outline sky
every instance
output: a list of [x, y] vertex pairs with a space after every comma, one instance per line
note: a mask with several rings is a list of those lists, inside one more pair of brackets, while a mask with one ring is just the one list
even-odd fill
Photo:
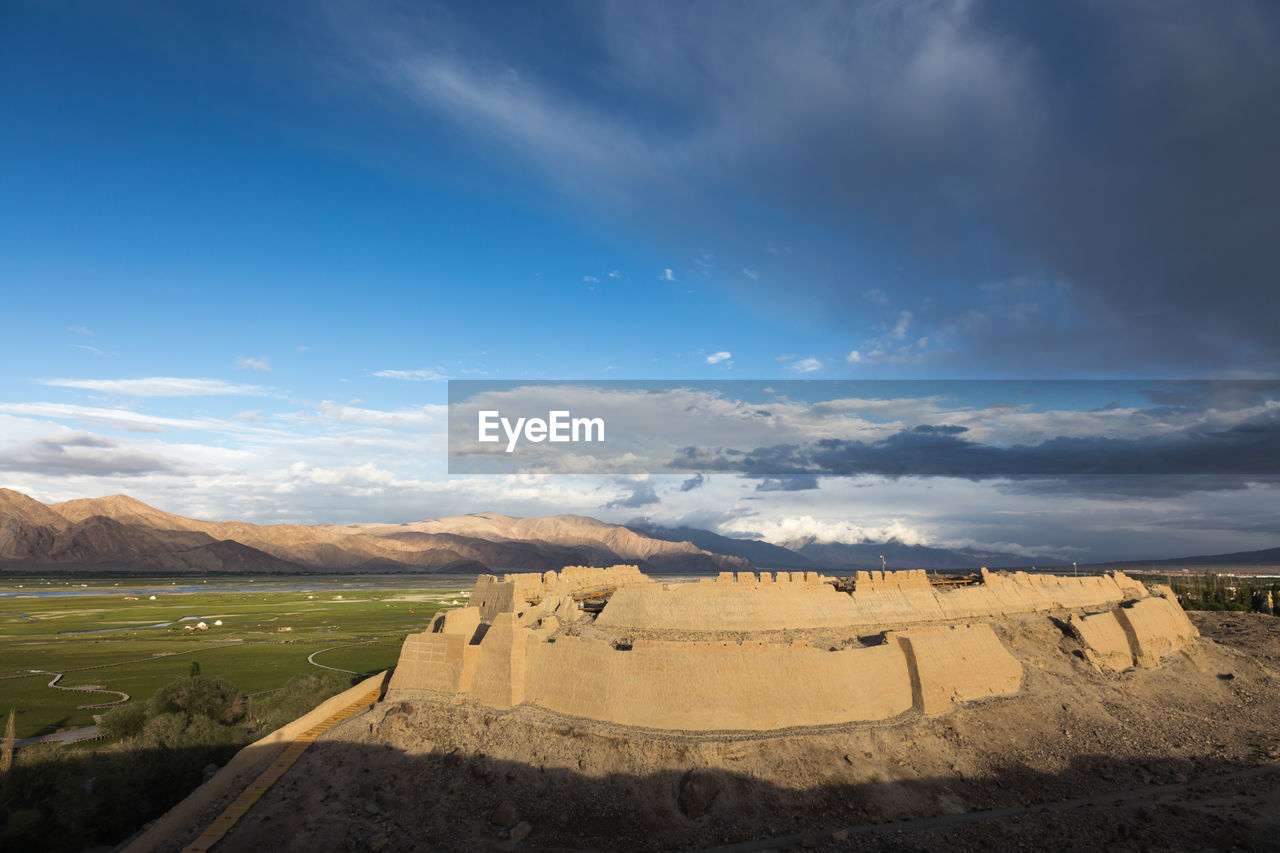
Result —
[[[404, 521], [484, 510], [520, 515], [576, 512], [618, 522], [638, 517], [781, 541], [807, 536], [992, 547], [1079, 559], [1146, 558], [1278, 546], [1280, 493], [1262, 470], [1196, 479], [1169, 475], [1018, 479], [922, 476], [830, 466], [774, 485], [739, 469], [673, 474], [449, 475], [445, 453], [447, 380], [949, 380], [1274, 379], [1280, 366], [1280, 240], [1280, 7], [1268, 2], [904, 2], [262, 3], [14, 2], [0, 6], [0, 483], [48, 501], [123, 492], [179, 514], [269, 522]], [[1178, 413], [1182, 430], [1219, 422], [1241, 406], [1202, 401]], [[1276, 411], [1264, 405], [1247, 423], [1271, 428]]]

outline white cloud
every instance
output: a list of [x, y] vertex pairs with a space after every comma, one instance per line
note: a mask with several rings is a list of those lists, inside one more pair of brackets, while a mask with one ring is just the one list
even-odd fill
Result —
[[875, 288], [864, 290], [862, 295], [868, 300], [877, 304], [888, 304], [888, 298], [884, 292]]
[[390, 411], [367, 409], [323, 400], [317, 408], [317, 414], [320, 418], [346, 423], [385, 427], [402, 427], [445, 431], [447, 406], [441, 405], [425, 405], [417, 407], [405, 407]]
[[608, 273], [609, 278], [617, 279], [621, 277], [620, 271], [614, 270]]
[[892, 330], [888, 331], [888, 337], [898, 340], [904, 339], [907, 331], [914, 317], [913, 312], [906, 310], [900, 312], [898, 320]]
[[809, 515], [767, 519], [757, 519], [752, 522], [752, 532], [769, 542], [782, 544], [812, 537], [819, 541], [852, 544], [868, 541], [883, 541], [896, 540], [907, 545], [929, 545], [930, 538], [925, 530], [900, 518], [889, 519], [880, 523], [862, 524], [844, 520], [819, 519]]
[[412, 381], [441, 381], [449, 378], [441, 369], [437, 368], [428, 368], [408, 370], [391, 369], [376, 371], [371, 374], [376, 377]]
[[158, 397], [236, 395], [260, 395], [267, 392], [259, 386], [236, 384], [217, 379], [165, 377], [150, 377], [135, 379], [101, 380], [57, 378], [37, 381], [43, 385], [72, 388], [135, 396]]
[[0, 412], [28, 418], [42, 418], [54, 420], [66, 420], [113, 429], [140, 432], [160, 432], [169, 427], [176, 429], [215, 432], [243, 433], [250, 430], [246, 425], [214, 418], [177, 418], [145, 414], [124, 409], [86, 406], [58, 403], [0, 403]]
[[81, 325], [68, 326], [68, 330], [74, 333], [88, 336], [93, 334], [93, 330]]
[[674, 281], [674, 275], [672, 269], [666, 267], [663, 272], [660, 278], [667, 281]]
[[583, 275], [583, 281], [587, 283], [598, 283], [599, 279], [595, 276], [591, 275]]
[[745, 267], [741, 269], [742, 274], [749, 278], [753, 280], [759, 280], [759, 273], [756, 271]]
[[89, 345], [79, 344], [73, 344], [72, 347], [84, 350], [90, 353], [96, 357], [113, 357], [117, 355], [117, 353], [108, 353], [103, 351], [97, 347]]
[[793, 360], [797, 355], [785, 353], [777, 356], [775, 360], [781, 363], [784, 363]]
[[914, 313], [908, 310], [901, 310], [892, 328], [887, 328], [883, 323], [878, 327], [885, 330], [881, 336], [866, 339], [859, 348], [853, 349], [846, 357], [846, 361], [851, 364], [869, 364], [918, 362], [924, 359], [929, 342], [929, 336], [922, 336], [911, 342], [903, 343], [914, 320]]
[[797, 373], [807, 373], [816, 371], [820, 369], [824, 366], [822, 362], [815, 357], [809, 357], [793, 363], [790, 368]]
[[265, 358], [242, 357], [236, 358], [235, 367], [239, 369], [244, 369], [262, 372], [270, 372], [270, 367], [269, 360]]
[[731, 353], [727, 351], [720, 351], [707, 356], [706, 359], [706, 364], [718, 364], [731, 358]]

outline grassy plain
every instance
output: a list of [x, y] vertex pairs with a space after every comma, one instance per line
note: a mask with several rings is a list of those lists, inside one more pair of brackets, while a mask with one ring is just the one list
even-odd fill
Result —
[[[49, 688], [54, 673], [64, 673], [60, 687], [93, 686], [129, 694], [133, 701], [145, 702], [157, 689], [190, 672], [194, 661], [203, 675], [226, 679], [247, 693], [277, 689], [291, 677], [327, 667], [363, 674], [394, 666], [404, 635], [424, 628], [436, 611], [464, 598], [473, 582], [461, 577], [336, 577], [183, 579], [89, 578], [8, 578], [0, 579], [0, 716], [16, 707], [16, 735], [22, 738], [93, 723], [93, 715], [104, 710], [79, 707], [118, 700], [116, 695]], [[193, 630], [203, 620], [207, 630]]]

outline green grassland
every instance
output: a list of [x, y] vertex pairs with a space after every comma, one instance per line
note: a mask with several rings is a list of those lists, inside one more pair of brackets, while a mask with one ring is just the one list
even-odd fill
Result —
[[[212, 581], [194, 591], [166, 592], [172, 582], [77, 578], [74, 582], [7, 578], [0, 583], [0, 612], [0, 716], [16, 707], [16, 734], [20, 738], [93, 723], [93, 716], [105, 710], [78, 707], [116, 701], [117, 695], [64, 690], [46, 686], [57, 672], [65, 673], [59, 686], [94, 686], [129, 694], [134, 702], [144, 702], [159, 688], [190, 673], [194, 661], [203, 675], [229, 680], [247, 693], [277, 689], [292, 677], [328, 667], [355, 673], [375, 672], [394, 665], [405, 634], [423, 630], [435, 613], [472, 585], [461, 579], [362, 579], [358, 586], [333, 580], [300, 579], [293, 590], [278, 582], [247, 590], [245, 581]], [[76, 594], [51, 597], [29, 594], [52, 589]], [[200, 620], [211, 626], [206, 630], [186, 630]]]

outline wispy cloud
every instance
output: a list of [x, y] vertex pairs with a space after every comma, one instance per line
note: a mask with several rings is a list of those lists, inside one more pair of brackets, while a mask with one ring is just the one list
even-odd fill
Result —
[[267, 434], [262, 430], [249, 427], [245, 424], [214, 418], [181, 418], [147, 414], [125, 409], [45, 402], [25, 403], [10, 403], [0, 402], [0, 412], [27, 418], [40, 418], [96, 425], [115, 429], [142, 432], [159, 432], [167, 428], [198, 431]]
[[845, 360], [851, 364], [868, 364], [917, 362], [923, 360], [931, 342], [928, 336], [922, 336], [911, 342], [904, 342], [914, 320], [914, 313], [908, 310], [901, 310], [892, 327], [882, 324], [878, 327], [884, 330], [881, 335], [864, 340], [860, 347], [851, 350]]
[[445, 423], [446, 407], [442, 405], [426, 405], [415, 407], [404, 407], [390, 411], [370, 409], [328, 401], [323, 401], [318, 405], [316, 415], [307, 415], [306, 418], [317, 418], [345, 423], [384, 427], [443, 430]]
[[218, 379], [169, 377], [149, 377], [134, 379], [74, 379], [62, 378], [35, 380], [41, 385], [63, 387], [134, 396], [155, 397], [246, 395], [261, 395], [267, 392], [260, 386], [237, 384]]
[[674, 275], [672, 269], [666, 267], [660, 277], [663, 280], [670, 281], [674, 281]]
[[72, 347], [86, 351], [97, 357], [113, 357], [117, 355], [117, 353], [107, 353], [95, 346], [82, 344], [71, 344]]
[[819, 370], [824, 366], [822, 361], [815, 357], [808, 357], [790, 365], [790, 369], [799, 374], [810, 373]]
[[718, 364], [729, 360], [732, 356], [729, 351], [719, 351], [707, 356], [705, 360], [707, 364]]
[[408, 370], [396, 369], [379, 370], [372, 373], [375, 377], [419, 382], [426, 381], [441, 381], [449, 378], [443, 370], [438, 368], [425, 368]]
[[238, 357], [235, 362], [235, 367], [239, 369], [244, 369], [262, 372], [268, 372], [271, 370], [268, 358]]

